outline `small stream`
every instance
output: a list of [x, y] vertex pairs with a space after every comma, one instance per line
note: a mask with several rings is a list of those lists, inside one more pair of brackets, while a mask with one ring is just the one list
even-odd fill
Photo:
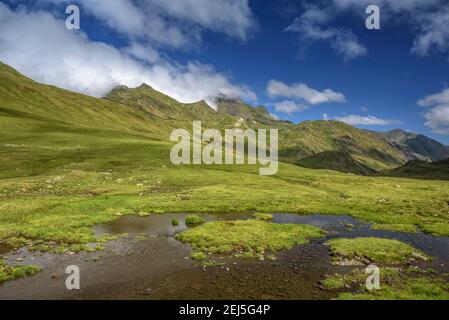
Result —
[[[331, 292], [320, 289], [319, 284], [327, 274], [350, 271], [348, 267], [336, 266], [332, 264], [329, 248], [322, 243], [330, 239], [340, 237], [376, 237], [396, 239], [409, 244], [436, 258], [422, 267], [432, 267], [439, 271], [449, 272], [449, 237], [435, 237], [421, 233], [411, 234], [370, 229], [370, 225], [347, 216], [274, 214], [273, 223], [288, 223], [309, 224], [325, 229], [327, 233], [326, 237], [312, 240], [309, 244], [297, 246], [291, 250], [276, 253], [277, 261], [259, 261], [228, 258], [223, 259], [224, 265], [204, 268], [199, 263], [188, 258], [190, 254], [190, 247], [174, 239], [176, 234], [189, 228], [184, 224], [185, 214], [162, 214], [143, 218], [135, 216], [125, 216], [113, 222], [95, 226], [94, 230], [97, 235], [111, 234], [118, 235], [126, 233], [128, 237], [107, 243], [105, 250], [92, 253], [83, 252], [75, 255], [31, 254], [25, 249], [7, 253], [5, 248], [0, 243], [0, 255], [9, 263], [14, 263], [19, 257], [26, 264], [36, 264], [42, 266], [44, 270], [35, 276], [0, 284], [0, 299], [308, 299], [329, 299], [333, 297]], [[77, 265], [81, 272], [81, 291], [68, 291], [65, 287], [65, 268], [69, 265]], [[230, 214], [200, 214], [207, 221], [249, 219], [252, 215]], [[171, 225], [174, 218], [181, 223], [177, 226]]]

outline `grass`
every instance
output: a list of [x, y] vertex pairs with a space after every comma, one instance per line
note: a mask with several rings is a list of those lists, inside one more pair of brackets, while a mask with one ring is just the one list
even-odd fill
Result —
[[210, 222], [198, 227], [179, 234], [176, 238], [181, 241], [191, 244], [193, 250], [198, 251], [217, 254], [223, 254], [241, 256], [248, 258], [263, 255], [267, 251], [274, 251], [286, 249], [290, 249], [296, 245], [307, 243], [309, 238], [319, 237], [324, 235], [322, 230], [313, 226], [290, 224], [276, 224], [264, 221], [255, 220], [235, 221], [226, 221]]
[[37, 266], [32, 265], [26, 266], [12, 266], [7, 264], [0, 260], [0, 283], [7, 281], [14, 280], [19, 278], [33, 275], [41, 271], [41, 268]]
[[330, 246], [333, 254], [337, 257], [338, 260], [354, 260], [363, 262], [367, 262], [391, 264], [396, 264], [405, 263], [411, 260], [428, 260], [429, 258], [422, 252], [406, 244], [396, 240], [375, 238], [365, 238], [345, 239], [334, 239], [327, 242]]
[[447, 280], [442, 276], [438, 276], [430, 270], [401, 269], [393, 268], [382, 268], [380, 274], [380, 289], [371, 291], [366, 288], [365, 283], [367, 276], [362, 270], [356, 269], [351, 274], [343, 275], [336, 274], [325, 279], [322, 283], [328, 290], [340, 291], [336, 299], [343, 300], [449, 300], [449, 286]]
[[274, 215], [270, 214], [257, 213], [252, 216], [257, 220], [269, 221], [273, 220], [273, 216]]
[[449, 293], [447, 289], [447, 285], [440, 281], [437, 281], [426, 278], [412, 278], [403, 283], [395, 283], [384, 287], [377, 291], [366, 292], [361, 294], [347, 293], [342, 294], [337, 298], [340, 300], [449, 300]]
[[207, 255], [205, 253], [201, 252], [192, 252], [191, 254], [191, 258], [195, 260], [199, 261], [203, 260], [207, 258]]
[[193, 225], [200, 224], [205, 222], [204, 218], [201, 217], [197, 215], [188, 215], [185, 219], [185, 224], [188, 225]]
[[[97, 99], [38, 84], [21, 76], [5, 66], [0, 66], [0, 125], [2, 132], [0, 139], [0, 241], [13, 242], [15, 247], [35, 242], [54, 243], [58, 246], [67, 247], [98, 241], [90, 226], [112, 221], [123, 215], [146, 213], [220, 213], [237, 212], [246, 213], [347, 214], [395, 231], [400, 226], [407, 226], [408, 230], [424, 231], [435, 235], [449, 236], [449, 182], [380, 177], [363, 177], [322, 170], [312, 170], [281, 162], [277, 176], [259, 177], [258, 166], [239, 165], [207, 166], [173, 166], [169, 159], [171, 144], [167, 142], [171, 129], [190, 126], [195, 114], [201, 114], [205, 122], [220, 127], [235, 123], [235, 119], [221, 116], [198, 105], [190, 109], [150, 90], [139, 93], [151, 102], [145, 102], [145, 109], [170, 108], [170, 114], [158, 116], [145, 112], [143, 108], [127, 106], [104, 99]], [[327, 138], [328, 133], [336, 137], [350, 133], [355, 140], [364, 141], [366, 148], [382, 150], [396, 158], [383, 142], [371, 140], [372, 136], [343, 124], [324, 122], [307, 122], [293, 131], [280, 131], [282, 140], [291, 138], [295, 146], [309, 153], [336, 147], [335, 141]], [[384, 167], [375, 156], [368, 161], [375, 162], [379, 168]], [[367, 156], [359, 153], [358, 158]]]

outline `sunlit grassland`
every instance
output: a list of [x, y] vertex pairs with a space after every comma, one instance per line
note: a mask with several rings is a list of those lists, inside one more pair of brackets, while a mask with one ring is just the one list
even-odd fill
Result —
[[[175, 166], [170, 163], [169, 134], [175, 128], [190, 128], [194, 118], [221, 128], [234, 124], [235, 119], [227, 115], [217, 113], [201, 103], [188, 107], [148, 88], [127, 93], [116, 101], [89, 97], [37, 83], [0, 64], [0, 240], [21, 244], [21, 238], [80, 244], [95, 240], [91, 225], [111, 221], [122, 215], [145, 213], [220, 213], [233, 212], [250, 213], [347, 214], [374, 223], [376, 228], [409, 231], [424, 231], [438, 235], [449, 235], [449, 182], [377, 177], [364, 177], [322, 170], [305, 169], [291, 164], [281, 164], [276, 176], [259, 176], [259, 166], [237, 165], [210, 166], [194, 165]], [[281, 145], [291, 143], [292, 150], [301, 149], [318, 152], [336, 149], [335, 139], [324, 139], [323, 132], [331, 131], [327, 136], [346, 136], [351, 132], [355, 141], [366, 150], [382, 150], [392, 164], [400, 160], [387, 144], [362, 131], [340, 123], [310, 122], [290, 132], [292, 125], [280, 124]], [[366, 152], [356, 153], [358, 157], [368, 156]], [[371, 160], [381, 161], [375, 153]]]
[[213, 212], [220, 213], [231, 212], [348, 214], [366, 221], [372, 222], [384, 229], [395, 229], [399, 225], [410, 230], [421, 230], [440, 235], [449, 235], [449, 182], [377, 177], [363, 177], [322, 170], [310, 170], [287, 164], [281, 164], [277, 176], [259, 176], [258, 166], [238, 165], [213, 166], [195, 165], [174, 166], [169, 161], [170, 144], [146, 137], [93, 129], [90, 133], [63, 131], [53, 132], [46, 127], [46, 134], [40, 135], [10, 136], [0, 142], [0, 238], [18, 237], [59, 241], [65, 243], [83, 243], [95, 240], [90, 227], [94, 224], [113, 220], [122, 215], [144, 212], [155, 213]]

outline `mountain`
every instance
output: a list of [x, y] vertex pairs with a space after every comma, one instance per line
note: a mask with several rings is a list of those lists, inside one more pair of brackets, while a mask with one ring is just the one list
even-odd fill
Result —
[[[175, 127], [181, 127], [190, 129], [192, 120], [201, 120], [204, 126], [222, 129], [231, 127], [246, 128], [278, 128], [280, 136], [279, 154], [282, 161], [299, 164], [299, 160], [317, 154], [328, 151], [342, 151], [334, 161], [338, 163], [341, 159], [341, 153], [349, 155], [357, 163], [364, 167], [354, 166], [352, 172], [348, 161], [341, 171], [365, 174], [374, 170], [383, 170], [397, 167], [405, 163], [406, 159], [403, 154], [375, 134], [358, 129], [344, 123], [335, 121], [308, 121], [295, 125], [291, 123], [274, 119], [264, 107], [253, 107], [247, 104], [240, 99], [221, 97], [215, 98], [217, 112], [202, 101], [195, 104], [183, 104], [161, 93], [146, 85], [134, 89], [119, 87], [113, 90], [106, 96], [107, 100], [129, 106], [134, 109], [146, 112], [152, 120], [164, 120], [160, 123], [170, 123]], [[324, 167], [325, 168], [337, 170], [339, 165]], [[323, 163], [331, 163], [326, 161], [316, 165], [316, 167], [323, 167]], [[309, 158], [307, 163], [311, 162], [317, 158]], [[326, 153], [328, 158], [334, 153]]]
[[229, 115], [234, 116], [239, 118], [240, 122], [244, 122], [251, 125], [261, 124], [270, 125], [275, 124], [279, 125], [281, 122], [273, 118], [266, 109], [265, 107], [261, 106], [257, 107], [253, 107], [247, 104], [238, 98], [233, 98], [220, 97], [216, 98], [217, 110], [218, 113], [224, 113]]
[[439, 142], [420, 134], [412, 133], [397, 129], [387, 132], [380, 132], [376, 134], [388, 142], [403, 153], [407, 160], [418, 160], [437, 161], [445, 159], [449, 157], [449, 148]]
[[112, 90], [105, 98], [106, 100], [128, 106], [134, 109], [145, 113], [150, 120], [158, 122], [161, 125], [167, 125], [171, 128], [191, 128], [193, 121], [202, 121], [205, 127], [216, 127], [218, 128], [231, 127], [236, 123], [236, 118], [232, 116], [222, 113], [218, 113], [214, 110], [204, 101], [188, 104], [184, 104], [160, 92], [145, 84], [139, 87], [131, 89], [123, 86], [118, 87]]
[[348, 152], [342, 151], [325, 151], [305, 158], [300, 159], [297, 164], [303, 167], [314, 169], [325, 169], [347, 173], [352, 173], [362, 175], [371, 175], [377, 172], [373, 169], [354, 159]]
[[[357, 174], [365, 174], [369, 169], [378, 171], [392, 169], [406, 163], [407, 158], [400, 150], [375, 133], [358, 129], [344, 123], [335, 121], [306, 121], [298, 124], [274, 119], [264, 107], [252, 107], [241, 100], [222, 97], [216, 99], [217, 112], [204, 101], [188, 104], [181, 103], [147, 85], [143, 85], [137, 88], [117, 87], [103, 98], [96, 98], [37, 83], [4, 64], [0, 64], [0, 124], [2, 128], [2, 136], [0, 142], [10, 145], [34, 144], [47, 148], [68, 144], [74, 149], [82, 148], [85, 144], [106, 144], [110, 135], [125, 134], [131, 139], [152, 139], [166, 144], [172, 130], [176, 128], [191, 130], [193, 121], [199, 120], [203, 122], [203, 128], [216, 128], [221, 130], [225, 128], [279, 128], [279, 153], [281, 161], [297, 164], [306, 157], [309, 166], [322, 167], [345, 172], [350, 171]], [[69, 137], [68, 132], [76, 134]], [[307, 158], [318, 154], [322, 154], [315, 157]], [[42, 133], [46, 138], [42, 139]]]
[[290, 162], [296, 163], [302, 159], [326, 151], [341, 151], [351, 155], [352, 158], [359, 163], [374, 170], [383, 170], [395, 168], [405, 163], [406, 159], [404, 155], [384, 140], [375, 134], [367, 131], [356, 128], [342, 122], [334, 121], [305, 121], [282, 132], [281, 137], [284, 141], [280, 153], [281, 157]]
[[449, 180], [449, 158], [431, 163], [427, 161], [417, 160], [413, 160], [408, 162], [404, 165], [398, 168], [393, 169], [388, 171], [382, 172], [381, 175], [386, 176], [402, 177], [413, 178], [425, 179], [430, 180]]

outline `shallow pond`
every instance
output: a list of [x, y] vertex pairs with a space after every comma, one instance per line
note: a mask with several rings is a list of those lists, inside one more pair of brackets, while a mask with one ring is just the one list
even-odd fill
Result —
[[[328, 239], [338, 237], [364, 237], [371, 236], [397, 239], [410, 244], [437, 258], [426, 266], [449, 272], [449, 238], [435, 237], [423, 234], [410, 234], [395, 232], [372, 230], [368, 224], [362, 223], [348, 216], [343, 216], [275, 214], [272, 222], [310, 224], [327, 230], [326, 238], [314, 239], [308, 244], [297, 246], [291, 250], [276, 253], [277, 261], [260, 261], [226, 258], [224, 266], [203, 268], [198, 262], [189, 259], [190, 247], [174, 239], [176, 234], [188, 228], [184, 222], [185, 214], [162, 214], [143, 218], [135, 216], [125, 216], [113, 222], [94, 227], [94, 231], [99, 235], [128, 233], [128, 237], [108, 243], [105, 250], [93, 253], [82, 253], [74, 255], [62, 255], [44, 254], [40, 256], [31, 254], [25, 248], [9, 255], [8, 260], [14, 261], [18, 258], [24, 258], [24, 263], [41, 265], [45, 270], [35, 276], [0, 285], [0, 299], [184, 299], [332, 299], [332, 293], [319, 289], [319, 283], [325, 275], [348, 270], [348, 267], [340, 267], [332, 264], [329, 248], [322, 244]], [[69, 265], [78, 265], [81, 271], [81, 291], [68, 291], [65, 287], [65, 268]], [[227, 214], [203, 214], [205, 221], [248, 219], [251, 215]], [[181, 223], [177, 226], [172, 225], [172, 219], [176, 219]]]

